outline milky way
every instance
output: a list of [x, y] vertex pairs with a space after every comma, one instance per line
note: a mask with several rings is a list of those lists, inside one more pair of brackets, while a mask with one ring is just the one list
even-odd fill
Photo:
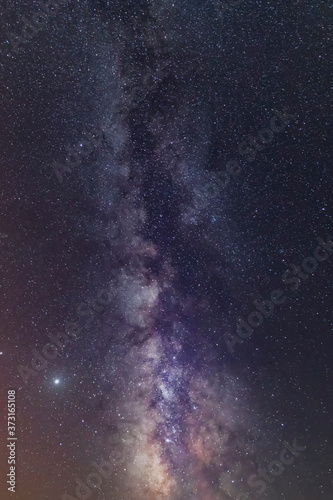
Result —
[[[111, 491], [127, 498], [170, 499], [225, 499], [240, 492], [231, 473], [250, 471], [254, 466], [252, 455], [255, 441], [251, 433], [258, 424], [252, 417], [246, 402], [246, 393], [243, 381], [221, 367], [218, 356], [204, 334], [206, 306], [203, 299], [186, 296], [179, 283], [179, 270], [172, 263], [174, 240], [183, 233], [180, 253], [186, 249], [189, 225], [210, 213], [212, 202], [199, 188], [210, 179], [201, 166], [209, 155], [210, 121], [211, 108], [203, 100], [209, 93], [203, 73], [198, 75], [189, 50], [179, 40], [170, 37], [169, 29], [157, 30], [158, 8], [151, 6], [147, 18], [142, 15], [119, 27], [118, 37], [128, 41], [128, 45], [114, 41], [112, 55], [106, 58], [104, 79], [117, 90], [96, 102], [104, 116], [101, 125], [112, 151], [100, 165], [98, 196], [96, 202], [118, 227], [116, 240], [111, 232], [109, 243], [119, 270], [115, 272], [112, 283], [113, 309], [111, 316], [104, 319], [103, 332], [109, 340], [109, 349], [103, 369], [103, 381], [105, 385], [104, 422], [110, 431], [106, 433], [118, 478], [111, 486]], [[193, 97], [193, 85], [202, 84], [198, 104]], [[230, 243], [227, 227], [225, 223], [226, 248]]]

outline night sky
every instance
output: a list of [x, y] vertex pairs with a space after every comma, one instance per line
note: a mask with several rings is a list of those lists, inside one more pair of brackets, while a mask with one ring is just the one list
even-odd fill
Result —
[[[333, 500], [333, 390], [332, 309], [333, 247], [331, 133], [331, 74], [329, 34], [333, 16], [328, 1], [292, 0], [113, 0], [3, 0], [0, 9], [0, 156], [1, 162], [0, 289], [1, 436], [0, 499], [22, 500]], [[15, 393], [15, 491], [8, 490], [9, 454], [7, 397], [13, 389]]]

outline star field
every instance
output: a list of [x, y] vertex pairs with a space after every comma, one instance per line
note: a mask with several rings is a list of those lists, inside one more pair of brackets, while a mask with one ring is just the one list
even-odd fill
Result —
[[83, 0], [43, 0], [36, 2], [6, 0], [0, 9], [1, 119], [0, 279], [2, 320], [0, 342], [4, 444], [7, 438], [7, 390], [16, 390], [16, 492], [8, 491], [8, 448], [4, 445], [1, 462], [1, 498], [45, 500], [293, 500], [332, 499], [332, 290], [333, 235], [330, 142], [329, 6], [324, 2], [185, 0]]

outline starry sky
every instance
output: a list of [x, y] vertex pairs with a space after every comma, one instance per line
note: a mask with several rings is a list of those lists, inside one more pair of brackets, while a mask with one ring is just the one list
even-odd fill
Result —
[[[327, 1], [293, 0], [155, 0], [3, 0], [0, 12], [0, 144], [1, 171], [0, 284], [0, 359], [2, 386], [0, 498], [19, 500], [297, 500], [332, 500], [332, 277], [333, 253], [332, 184], [329, 133], [332, 129], [331, 112], [329, 31], [333, 15]], [[7, 390], [16, 389], [16, 492], [7, 490]]]

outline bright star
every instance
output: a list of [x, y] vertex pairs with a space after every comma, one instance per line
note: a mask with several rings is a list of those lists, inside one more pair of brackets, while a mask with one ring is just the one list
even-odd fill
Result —
[[55, 379], [54, 381], [54, 385], [55, 383], [56, 385], [60, 383], [60, 379]]

